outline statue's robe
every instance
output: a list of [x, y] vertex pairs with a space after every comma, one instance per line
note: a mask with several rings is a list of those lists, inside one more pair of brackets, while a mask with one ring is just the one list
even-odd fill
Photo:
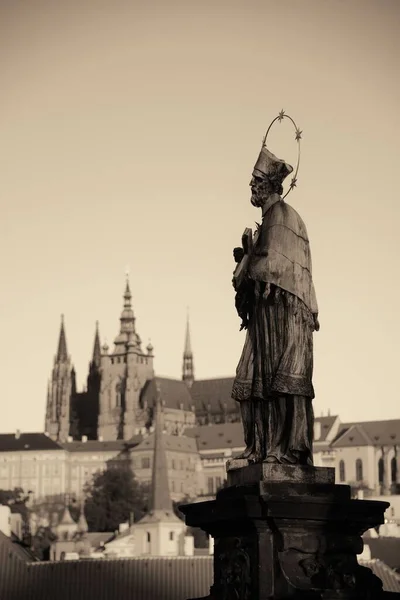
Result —
[[314, 391], [312, 382], [313, 362], [313, 336], [318, 310], [312, 278], [311, 254], [305, 224], [295, 210], [274, 194], [268, 201], [249, 262], [247, 279], [237, 291], [237, 299], [247, 313], [248, 325], [244, 347], [238, 366], [231, 396], [238, 401], [262, 400], [267, 432], [266, 455], [272, 456], [281, 462], [312, 464], [313, 411], [312, 406]]

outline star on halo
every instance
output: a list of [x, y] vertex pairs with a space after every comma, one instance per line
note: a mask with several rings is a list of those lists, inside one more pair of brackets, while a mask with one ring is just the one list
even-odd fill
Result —
[[297, 142], [298, 141], [301, 139], [302, 139], [302, 133], [303, 133], [300, 129], [296, 127], [296, 134], [295, 138]]
[[285, 111], [283, 110], [281, 110], [278, 116], [278, 120], [281, 122], [283, 119], [285, 115]]

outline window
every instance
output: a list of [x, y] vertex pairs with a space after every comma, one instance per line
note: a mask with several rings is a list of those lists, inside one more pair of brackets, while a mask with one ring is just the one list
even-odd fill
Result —
[[340, 482], [345, 482], [346, 478], [345, 471], [345, 464], [344, 460], [340, 460], [339, 465], [339, 478]]
[[147, 542], [150, 543], [151, 541], [151, 536], [150, 532], [147, 532]]
[[363, 464], [361, 459], [359, 457], [356, 461], [356, 481], [361, 482], [363, 479]]
[[215, 484], [215, 489], [217, 490], [221, 487], [222, 483], [222, 481], [221, 477], [216, 477]]
[[395, 455], [391, 460], [391, 479], [392, 483], [396, 483], [397, 473], [397, 458]]
[[169, 540], [172, 541], [174, 540], [174, 532], [171, 531], [169, 534]]
[[116, 392], [116, 406], [119, 407], [121, 406], [121, 384], [117, 382], [115, 390]]
[[379, 484], [383, 485], [384, 475], [384, 462], [383, 458], [380, 458], [378, 462], [378, 478]]
[[176, 468], [176, 464], [174, 459], [172, 459], [171, 466], [172, 470], [175, 470]]
[[142, 468], [143, 469], [149, 469], [150, 467], [150, 458], [148, 457], [143, 457], [141, 462]]
[[208, 477], [207, 484], [208, 489], [208, 493], [209, 495], [213, 495], [214, 491], [214, 480], [212, 477]]
[[174, 492], [175, 492], [175, 482], [173, 479], [171, 482], [171, 491]]

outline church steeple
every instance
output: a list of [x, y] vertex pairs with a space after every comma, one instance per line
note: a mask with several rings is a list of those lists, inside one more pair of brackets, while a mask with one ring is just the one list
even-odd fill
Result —
[[45, 429], [54, 440], [63, 441], [67, 440], [70, 430], [71, 400], [71, 396], [74, 390], [75, 380], [75, 373], [71, 367], [70, 357], [68, 357], [65, 329], [64, 318], [62, 314], [60, 330], [57, 348], [57, 352], [54, 358], [54, 362], [50, 384], [48, 390]]
[[63, 362], [67, 360], [68, 358], [66, 338], [65, 332], [64, 321], [64, 315], [61, 315], [61, 322], [59, 338], [57, 351], [56, 360], [58, 362]]
[[96, 326], [94, 344], [93, 350], [92, 361], [93, 365], [97, 367], [98, 368], [100, 367], [101, 359], [101, 349], [99, 331], [99, 323], [100, 322], [96, 321]]
[[152, 483], [150, 509], [150, 513], [157, 513], [158, 511], [167, 512], [173, 512], [173, 508], [169, 490], [168, 473], [168, 467], [166, 455], [164, 435], [165, 422], [164, 421], [164, 409], [161, 398], [161, 389], [157, 382], [157, 392], [155, 412], [154, 452], [152, 475]]
[[114, 343], [115, 345], [114, 354], [120, 354], [125, 353], [128, 343], [131, 348], [136, 348], [141, 354], [141, 340], [135, 329], [135, 321], [136, 321], [132, 307], [132, 296], [130, 288], [129, 279], [127, 274], [125, 289], [123, 299], [124, 299], [123, 308], [120, 319], [120, 334], [115, 338]]
[[186, 330], [184, 351], [183, 356], [182, 379], [190, 389], [194, 381], [194, 366], [193, 355], [191, 345], [189, 314], [187, 316]]

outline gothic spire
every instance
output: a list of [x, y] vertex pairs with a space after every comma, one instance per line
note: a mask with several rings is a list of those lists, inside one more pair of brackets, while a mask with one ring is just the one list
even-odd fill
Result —
[[135, 318], [131, 303], [132, 297], [129, 282], [128, 275], [126, 275], [126, 284], [123, 298], [124, 300], [123, 308], [120, 319], [120, 333], [114, 341], [115, 345], [114, 353], [120, 353], [125, 351], [129, 342], [131, 347], [136, 348], [141, 352], [141, 341], [135, 329]]
[[66, 339], [64, 323], [64, 315], [61, 315], [61, 324], [59, 338], [56, 360], [58, 362], [63, 362], [67, 360], [68, 358]]
[[191, 387], [194, 381], [194, 366], [193, 355], [191, 345], [189, 314], [187, 314], [186, 333], [185, 338], [185, 342], [183, 356], [182, 380], [186, 383], [188, 387]]
[[184, 356], [187, 357], [192, 357], [193, 356], [191, 347], [190, 328], [189, 317], [189, 313], [187, 314], [186, 333], [185, 339]]
[[157, 398], [156, 396], [155, 417], [154, 448], [154, 453], [152, 475], [152, 484], [151, 495], [150, 512], [160, 511], [173, 513], [173, 508], [169, 490], [168, 473], [168, 469], [164, 438], [164, 408], [161, 399], [161, 390], [159, 384], [156, 382]]
[[94, 343], [93, 351], [92, 362], [96, 367], [100, 367], [101, 359], [101, 348], [100, 344], [99, 327], [99, 323], [100, 322], [96, 321], [96, 327]]

